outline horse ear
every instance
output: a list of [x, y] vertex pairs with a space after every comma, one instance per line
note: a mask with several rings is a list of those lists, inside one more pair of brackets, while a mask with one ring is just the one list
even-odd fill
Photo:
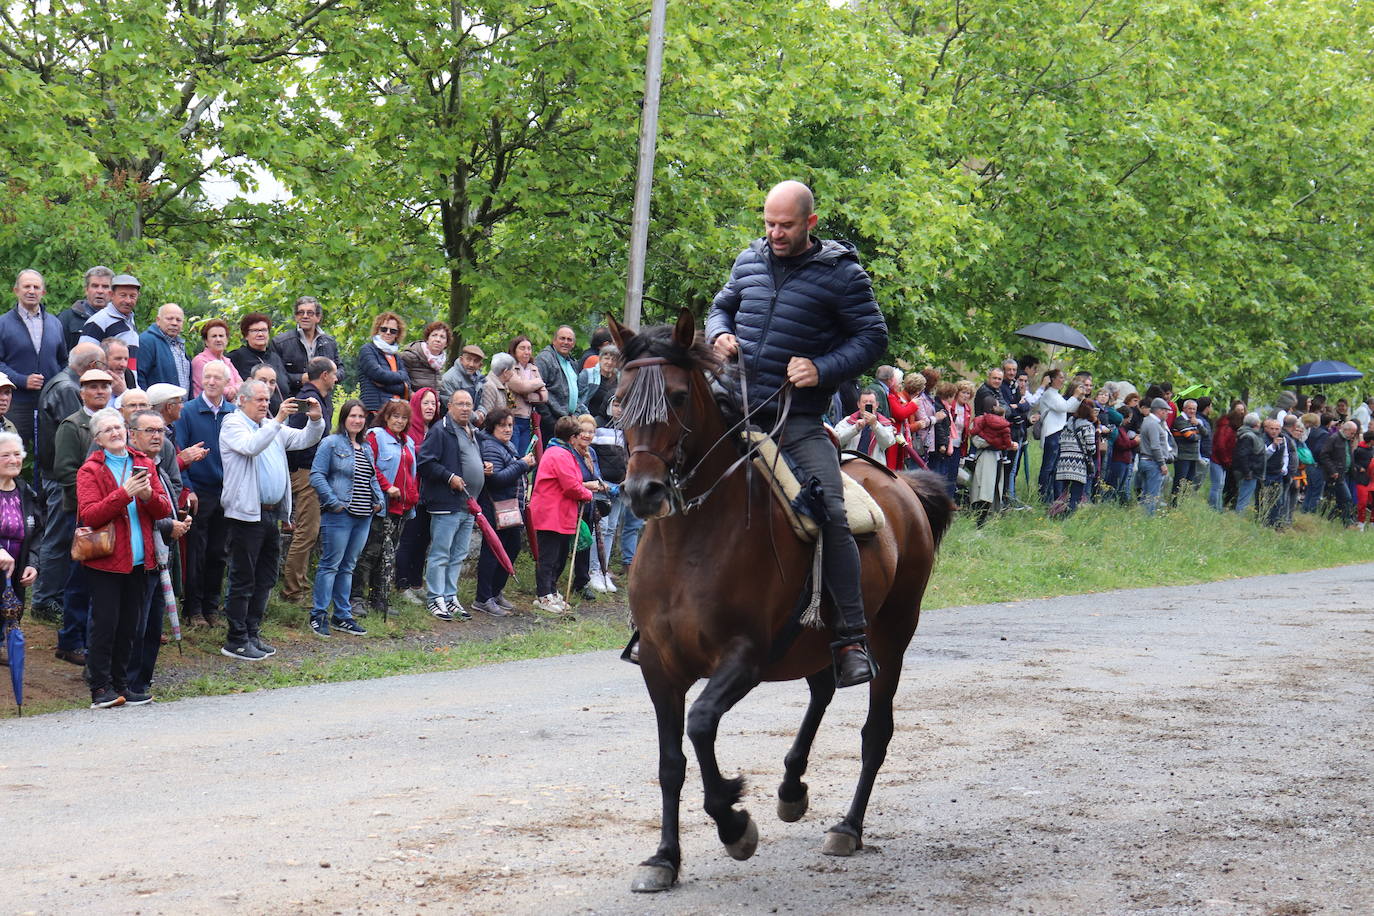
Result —
[[627, 343], [636, 336], [636, 332], [633, 330], [620, 324], [613, 315], [607, 313], [607, 325], [610, 331], [612, 338], [618, 349], [623, 351]]
[[635, 332], [630, 329], [623, 326], [616, 320], [614, 316], [608, 313], [607, 316], [607, 324], [611, 334], [612, 338], [618, 349], [623, 351], [627, 342], [635, 336]]
[[680, 348], [689, 349], [693, 344], [696, 332], [695, 320], [693, 314], [688, 308], [684, 307], [680, 311], [679, 317], [675, 326], [674, 335], [674, 341]]

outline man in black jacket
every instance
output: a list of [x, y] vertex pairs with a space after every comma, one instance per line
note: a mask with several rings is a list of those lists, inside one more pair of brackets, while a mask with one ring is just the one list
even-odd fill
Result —
[[[282, 332], [272, 339], [272, 347], [277, 353], [286, 371], [285, 380], [290, 396], [297, 396], [301, 388], [309, 382], [309, 366], [314, 359], [323, 358], [332, 362], [337, 380], [342, 382], [344, 375], [336, 339], [321, 329], [322, 307], [313, 296], [301, 296], [295, 301], [294, 312], [296, 326]], [[333, 416], [326, 411], [326, 417]]]
[[889, 334], [867, 276], [852, 245], [810, 236], [818, 221], [811, 190], [797, 181], [786, 181], [772, 188], [764, 203], [765, 238], [758, 239], [736, 258], [728, 281], [715, 298], [707, 321], [706, 336], [722, 359], [738, 358], [747, 376], [751, 407], [767, 403], [764, 413], [778, 409], [777, 392], [789, 381], [795, 387], [789, 416], [781, 432], [780, 444], [798, 468], [801, 479], [816, 478], [822, 488], [827, 519], [822, 525], [824, 578], [842, 618], [834, 645], [838, 687], [850, 686], [871, 680], [876, 673], [867, 650], [858, 550], [847, 524], [837, 452], [821, 422], [839, 382], [864, 373], [885, 351]]
[[[291, 483], [293, 511], [292, 537], [284, 559], [282, 597], [289, 602], [301, 604], [310, 599], [313, 581], [309, 575], [309, 564], [311, 553], [319, 537], [321, 520], [319, 495], [309, 480], [312, 465], [319, 443], [306, 448], [286, 451]], [[323, 416], [333, 417], [331, 394], [337, 382], [337, 371], [334, 361], [324, 357], [316, 357], [307, 363], [306, 380], [294, 396], [304, 402], [313, 397], [321, 404]], [[303, 429], [309, 419], [306, 411], [299, 411], [288, 419], [287, 425]]]
[[1354, 524], [1353, 503], [1347, 480], [1358, 431], [1358, 424], [1353, 421], [1344, 421], [1336, 432], [1328, 436], [1321, 450], [1316, 457], [1326, 482], [1325, 493], [1336, 501], [1342, 524], [1349, 528]]

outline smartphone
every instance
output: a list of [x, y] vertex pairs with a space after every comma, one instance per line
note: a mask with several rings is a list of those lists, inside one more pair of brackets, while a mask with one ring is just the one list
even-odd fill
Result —
[[873, 404], [868, 404], [863, 407], [865, 413], [874, 413], [875, 409]]

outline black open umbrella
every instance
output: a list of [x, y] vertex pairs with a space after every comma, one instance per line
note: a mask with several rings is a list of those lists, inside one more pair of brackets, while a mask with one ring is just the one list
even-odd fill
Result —
[[1040, 322], [1018, 329], [1014, 334], [1057, 346], [1062, 346], [1089, 351], [1096, 352], [1096, 349], [1081, 332], [1070, 326], [1059, 322]]
[[1365, 373], [1343, 362], [1332, 360], [1319, 360], [1303, 364], [1283, 380], [1283, 384], [1300, 385], [1316, 385], [1335, 384], [1362, 379]]

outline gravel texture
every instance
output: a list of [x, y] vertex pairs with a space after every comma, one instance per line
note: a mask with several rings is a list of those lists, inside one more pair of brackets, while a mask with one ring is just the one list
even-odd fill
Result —
[[684, 792], [684, 866], [679, 887], [652, 898], [627, 892], [634, 865], [656, 847], [658, 814], [653, 716], [636, 670], [606, 652], [453, 672], [0, 721], [0, 787], [8, 852], [0, 865], [3, 911], [57, 913], [317, 912], [600, 913], [831, 913], [1276, 914], [1374, 913], [1374, 822], [1370, 781], [1374, 736], [1374, 564], [1290, 575], [933, 611], [921, 622], [898, 698], [897, 731], [867, 819], [866, 848], [849, 860], [819, 855], [821, 835], [849, 803], [866, 694], [859, 688], [840, 692], [819, 735], [809, 774], [812, 811], [798, 824], [781, 824], [772, 813], [781, 760], [807, 699], [804, 684], [763, 685], [724, 720], [718, 749], [724, 770], [747, 775], [746, 800], [763, 837], [756, 858], [741, 864], [725, 857], [703, 812], [694, 760]]

